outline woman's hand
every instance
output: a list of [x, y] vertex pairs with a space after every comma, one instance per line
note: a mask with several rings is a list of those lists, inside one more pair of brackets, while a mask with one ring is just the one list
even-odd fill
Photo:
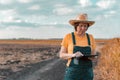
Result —
[[93, 56], [95, 57], [88, 57], [89, 60], [96, 61], [97, 60], [97, 56]]
[[75, 56], [73, 57], [79, 58], [83, 56], [85, 56], [79, 51], [73, 54]]

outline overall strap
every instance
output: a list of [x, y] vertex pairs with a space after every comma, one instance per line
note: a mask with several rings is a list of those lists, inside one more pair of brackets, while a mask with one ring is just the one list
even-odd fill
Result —
[[[72, 34], [72, 41], [74, 45], [76, 44], [75, 35], [74, 37], [74, 32], [70, 33]], [[87, 33], [86, 32], [88, 43], [88, 45], [91, 45], [90, 40], [89, 34]]]
[[86, 32], [88, 43], [88, 45], [91, 45], [90, 40], [89, 34], [87, 33]]
[[74, 46], [76, 43], [75, 39], [74, 32], [70, 33], [72, 34], [72, 40]]

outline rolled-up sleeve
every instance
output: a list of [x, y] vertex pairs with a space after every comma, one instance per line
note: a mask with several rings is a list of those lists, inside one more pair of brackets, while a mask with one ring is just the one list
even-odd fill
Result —
[[62, 41], [61, 46], [64, 46], [67, 50], [68, 46], [68, 34], [66, 35], [65, 36]]

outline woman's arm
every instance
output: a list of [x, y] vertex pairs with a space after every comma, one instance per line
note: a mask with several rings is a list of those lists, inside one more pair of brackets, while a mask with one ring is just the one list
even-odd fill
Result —
[[68, 59], [76, 56], [74, 55], [76, 54], [68, 54], [68, 51], [67, 50], [63, 45], [60, 50], [59, 57], [63, 59]]
[[60, 52], [60, 58], [65, 59], [67, 59], [77, 57], [82, 57], [84, 55], [80, 52], [77, 52], [70, 54], [69, 55], [67, 49], [63, 46], [62, 45]]

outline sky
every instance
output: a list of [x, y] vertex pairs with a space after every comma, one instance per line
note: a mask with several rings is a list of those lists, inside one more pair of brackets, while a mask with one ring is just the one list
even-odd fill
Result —
[[0, 0], [0, 39], [8, 39], [17, 38], [15, 39], [22, 38], [41, 39], [61, 38], [63, 38], [66, 34], [74, 31], [73, 26], [72, 27], [69, 23], [69, 20], [74, 19], [76, 19], [77, 15], [81, 13], [87, 13], [88, 15], [88, 20], [93, 21], [95, 21], [95, 24], [90, 27], [89, 28], [87, 32], [88, 33], [93, 35], [95, 39], [96, 38], [103, 38], [107, 39], [111, 38], [120, 37], [120, 21], [120, 4], [119, 6], [120, 0]]

